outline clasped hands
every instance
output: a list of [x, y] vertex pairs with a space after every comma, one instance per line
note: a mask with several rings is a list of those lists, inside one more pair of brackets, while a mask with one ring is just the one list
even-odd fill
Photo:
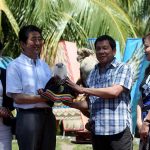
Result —
[[148, 138], [149, 130], [149, 128], [150, 124], [146, 122], [143, 122], [143, 123], [140, 129], [139, 130], [140, 137], [142, 141], [146, 143]]

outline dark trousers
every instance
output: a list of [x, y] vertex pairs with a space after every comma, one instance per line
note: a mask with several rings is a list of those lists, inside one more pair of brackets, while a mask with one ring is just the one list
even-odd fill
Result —
[[93, 150], [132, 150], [133, 148], [132, 140], [132, 136], [130, 131], [128, 127], [124, 130], [124, 131], [118, 134], [112, 135], [94, 135], [93, 133], [92, 138], [92, 140]]
[[20, 109], [17, 111], [16, 133], [16, 137], [18, 142], [19, 148], [19, 150], [55, 150], [56, 142], [56, 122], [54, 114], [53, 114], [51, 109], [49, 108], [47, 109], [40, 108], [36, 109], [30, 109], [26, 110]]

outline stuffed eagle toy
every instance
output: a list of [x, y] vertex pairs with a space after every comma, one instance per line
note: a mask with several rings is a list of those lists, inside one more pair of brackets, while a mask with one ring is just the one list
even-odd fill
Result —
[[67, 71], [66, 66], [62, 63], [57, 63], [54, 67], [53, 76], [47, 83], [44, 89], [39, 89], [38, 92], [41, 96], [51, 101], [56, 102], [66, 101], [69, 102], [73, 102], [73, 99], [77, 97], [77, 94], [64, 82], [68, 79], [67, 75]]

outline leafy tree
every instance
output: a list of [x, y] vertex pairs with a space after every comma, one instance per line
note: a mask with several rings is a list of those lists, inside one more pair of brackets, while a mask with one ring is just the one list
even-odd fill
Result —
[[[87, 37], [88, 38], [96, 37], [103, 34], [108, 34], [112, 36], [121, 43], [122, 54], [125, 45], [126, 37], [136, 37], [138, 32], [137, 24], [133, 21], [134, 15], [132, 15], [132, 9], [136, 0], [127, 0], [126, 3], [122, 0], [119, 3], [119, 0], [56, 0], [13, 0], [0, 0], [1, 20], [1, 35], [2, 33], [1, 39], [5, 46], [4, 50], [11, 56], [16, 57], [20, 50], [17, 41], [18, 26], [20, 27], [27, 24], [33, 24], [38, 26], [43, 29], [43, 34], [45, 41], [45, 46], [43, 51], [41, 57], [45, 59], [49, 64], [53, 64], [56, 54], [57, 45], [60, 40], [66, 40], [76, 42], [78, 46], [82, 47], [86, 44]], [[140, 0], [139, 7], [145, 3]], [[9, 11], [11, 15], [7, 14], [8, 9]], [[8, 28], [7, 32], [4, 30]], [[4, 4], [6, 5], [1, 5], [1, 3]]]
[[150, 12], [149, 1], [147, 0], [125, 0], [127, 1], [121, 0], [114, 0], [129, 16], [133, 23], [136, 27], [136, 31], [137, 35], [141, 37], [142, 36], [148, 33], [149, 31], [150, 33], [150, 14], [149, 16]]
[[16, 47], [17, 42], [16, 42], [19, 29], [18, 23], [17, 23], [15, 18], [14, 17], [12, 13], [8, 7], [8, 6], [5, 0], [0, 0], [0, 41], [2, 44], [2, 49], [0, 53], [0, 55], [6, 55], [13, 56], [15, 52], [11, 51]]

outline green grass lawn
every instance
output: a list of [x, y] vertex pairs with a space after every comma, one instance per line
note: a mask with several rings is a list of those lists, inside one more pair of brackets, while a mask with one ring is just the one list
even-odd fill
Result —
[[[75, 144], [71, 143], [71, 139], [69, 138], [67, 138], [57, 137], [56, 150], [92, 150], [92, 148], [91, 144]], [[12, 149], [13, 150], [19, 150], [18, 147], [16, 140], [13, 140]]]
[[[71, 143], [71, 138], [65, 137], [66, 138], [62, 138], [60, 135], [58, 138], [57, 136], [56, 150], [92, 150], [92, 148], [91, 144], [75, 144]], [[16, 140], [13, 140], [12, 149], [13, 150], [19, 150], [18, 147]], [[133, 150], [138, 150], [138, 143], [134, 141], [134, 146]]]

